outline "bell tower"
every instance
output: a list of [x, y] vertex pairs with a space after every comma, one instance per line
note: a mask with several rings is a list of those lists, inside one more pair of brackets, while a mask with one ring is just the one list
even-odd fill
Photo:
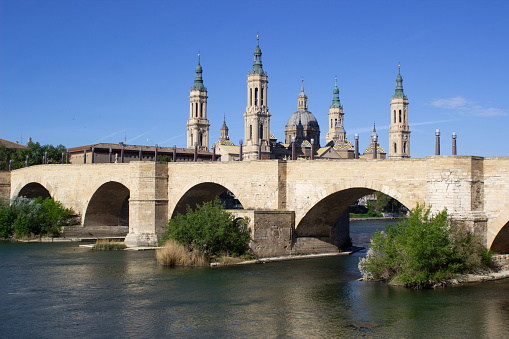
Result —
[[400, 73], [400, 66], [398, 66], [398, 74], [396, 80], [396, 88], [390, 104], [391, 108], [391, 122], [389, 132], [389, 158], [410, 158], [410, 131], [408, 121], [408, 100], [406, 95], [404, 95], [402, 84], [403, 80]]
[[335, 86], [333, 90], [333, 98], [332, 103], [330, 106], [328, 115], [329, 117], [329, 131], [326, 135], [326, 141], [327, 143], [334, 139], [338, 139], [342, 141], [346, 140], [346, 132], [344, 132], [343, 123], [343, 116], [344, 118], [343, 108], [340, 103], [339, 94], [339, 90], [337, 84], [337, 76], [335, 79]]
[[209, 122], [207, 119], [207, 88], [203, 85], [202, 72], [202, 68], [200, 64], [200, 54], [198, 54], [198, 64], [195, 71], [195, 79], [194, 84], [190, 91], [190, 115], [187, 124], [187, 148], [194, 148], [195, 142], [197, 145], [199, 150], [208, 151], [209, 141]]
[[270, 115], [267, 103], [267, 92], [268, 86], [267, 74], [262, 67], [261, 57], [262, 53], [259, 44], [259, 37], [257, 34], [257, 45], [254, 52], [254, 62], [252, 70], [248, 75], [247, 80], [247, 106], [244, 114], [245, 128], [245, 160], [254, 160], [258, 158], [259, 143], [261, 143], [261, 154], [262, 159], [267, 159], [270, 155]]

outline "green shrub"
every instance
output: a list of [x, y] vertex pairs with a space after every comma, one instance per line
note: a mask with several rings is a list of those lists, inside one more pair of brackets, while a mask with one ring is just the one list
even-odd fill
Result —
[[409, 286], [420, 287], [442, 283], [460, 273], [486, 269], [491, 261], [491, 252], [484, 247], [480, 238], [461, 228], [451, 226], [450, 220], [445, 209], [437, 215], [431, 215], [430, 210], [418, 205], [411, 211], [409, 219], [398, 222], [396, 226], [387, 225], [385, 232], [378, 232], [371, 238], [371, 247], [366, 256], [359, 263], [359, 268], [365, 279], [371, 280], [394, 281]]
[[114, 250], [122, 250], [126, 248], [127, 247], [124, 242], [114, 241], [110, 241], [106, 239], [98, 240], [100, 239], [98, 239], [91, 249], [96, 250], [107, 250], [105, 251]]
[[76, 216], [73, 210], [65, 207], [60, 202], [50, 198], [44, 199], [40, 198], [30, 199], [22, 197], [17, 197], [10, 202], [6, 201], [0, 202], [0, 238], [8, 238], [12, 237], [19, 238], [25, 238], [35, 236], [59, 236], [61, 231], [62, 226], [70, 225], [76, 223]]
[[186, 215], [179, 214], [174, 218], [170, 219], [165, 227], [162, 239], [165, 243], [169, 238], [174, 239], [180, 244], [186, 246], [189, 251], [199, 251], [209, 257], [220, 255], [224, 253], [235, 256], [244, 254], [248, 249], [248, 244], [251, 239], [248, 227], [248, 218], [236, 218], [229, 212], [224, 209], [219, 199], [217, 197], [214, 201], [206, 202], [201, 205], [196, 205], [194, 212], [188, 205]]

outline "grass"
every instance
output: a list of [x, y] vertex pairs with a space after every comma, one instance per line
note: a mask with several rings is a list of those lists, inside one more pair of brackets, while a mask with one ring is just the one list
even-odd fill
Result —
[[156, 258], [158, 262], [162, 265], [167, 266], [209, 266], [209, 262], [203, 254], [195, 251], [191, 252], [184, 246], [179, 244], [173, 239], [168, 239], [162, 248], [156, 249]]
[[122, 250], [126, 248], [126, 246], [124, 242], [112, 241], [106, 240], [108, 239], [105, 239], [101, 240], [97, 240], [93, 247], [91, 248], [94, 250]]

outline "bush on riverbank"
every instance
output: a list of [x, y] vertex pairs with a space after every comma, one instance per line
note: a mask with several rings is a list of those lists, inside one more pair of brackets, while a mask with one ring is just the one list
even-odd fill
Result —
[[492, 259], [492, 253], [484, 247], [480, 237], [458, 227], [452, 227], [446, 209], [434, 216], [431, 215], [430, 210], [418, 205], [411, 212], [409, 218], [398, 222], [396, 226], [387, 225], [385, 232], [378, 232], [371, 238], [371, 247], [365, 258], [361, 259], [359, 263], [359, 268], [365, 280], [391, 281], [414, 287], [424, 287], [444, 283], [458, 274], [486, 270]]
[[208, 266], [209, 262], [203, 254], [196, 251], [191, 252], [184, 246], [180, 244], [174, 239], [168, 239], [165, 243], [163, 247], [156, 250], [156, 258], [158, 262], [162, 265], [167, 266]]
[[72, 225], [76, 223], [74, 210], [66, 208], [60, 202], [50, 198], [45, 199], [41, 198], [30, 199], [22, 197], [18, 197], [9, 202], [4, 200], [0, 202], [0, 238], [8, 239], [12, 237], [17, 238], [25, 238], [46, 236], [55, 237], [60, 235], [62, 226]]
[[231, 213], [224, 209], [219, 199], [217, 197], [214, 201], [206, 202], [201, 205], [197, 205], [194, 211], [188, 206], [186, 215], [179, 214], [174, 218], [170, 219], [165, 227], [163, 235], [163, 243], [170, 239], [174, 239], [180, 244], [186, 247], [188, 251], [192, 252], [196, 251], [202, 253], [207, 257], [218, 256], [226, 253], [232, 256], [239, 256], [245, 254], [248, 250], [248, 245], [251, 239], [250, 232], [248, 228], [248, 218], [237, 218]]

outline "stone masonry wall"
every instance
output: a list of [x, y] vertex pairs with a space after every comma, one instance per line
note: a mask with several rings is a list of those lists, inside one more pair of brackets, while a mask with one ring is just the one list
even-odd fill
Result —
[[11, 180], [11, 172], [5, 171], [0, 171], [0, 199], [8, 199], [10, 198]]
[[292, 249], [294, 222], [294, 214], [292, 211], [270, 210], [228, 210], [238, 217], [243, 217], [247, 216], [249, 219], [249, 228], [251, 229], [252, 239], [250, 246], [254, 254], [261, 258], [266, 257], [272, 257], [289, 255]]

